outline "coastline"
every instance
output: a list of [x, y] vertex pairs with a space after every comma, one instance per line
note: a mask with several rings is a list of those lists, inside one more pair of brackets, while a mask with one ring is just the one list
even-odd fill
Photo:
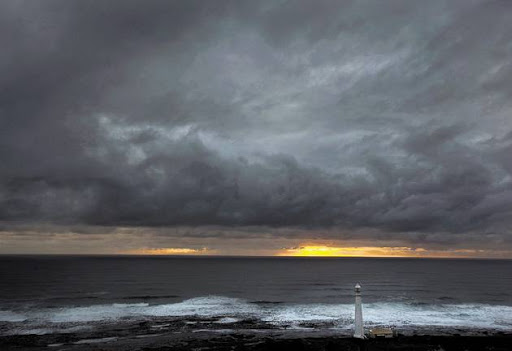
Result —
[[388, 339], [355, 339], [350, 336], [350, 330], [314, 328], [292, 329], [285, 329], [252, 320], [239, 321], [235, 323], [220, 323], [216, 320], [207, 321], [202, 320], [163, 319], [131, 323], [105, 324], [90, 330], [84, 330], [75, 332], [0, 336], [0, 349], [4, 351], [17, 350], [53, 350], [58, 351], [67, 350], [80, 351], [93, 350], [118, 351], [139, 350], [143, 351], [186, 350], [246, 350], [250, 351], [269, 350], [368, 350], [445, 350], [512, 350], [512, 333], [487, 330], [443, 328], [426, 328], [397, 330], [399, 336]]
[[29, 351], [44, 350], [66, 350], [83, 351], [92, 350], [115, 351], [161, 351], [174, 350], [178, 351], [201, 350], [223, 351], [232, 350], [260, 351], [267, 350], [289, 350], [298, 351], [302, 350], [321, 351], [335, 350], [340, 351], [349, 350], [353, 351], [394, 350], [419, 350], [423, 351], [432, 350], [456, 351], [461, 350], [473, 351], [480, 350], [508, 351], [512, 349], [512, 334], [499, 334], [483, 336], [437, 335], [400, 336], [390, 339], [368, 339], [364, 340], [343, 336], [317, 336], [309, 335], [305, 336], [300, 333], [248, 333], [244, 332], [224, 333], [216, 333], [204, 331], [196, 333], [161, 334], [149, 336], [113, 337], [82, 339], [75, 341], [72, 334], [64, 334], [48, 336], [28, 335], [22, 336], [0, 337], [0, 349], [6, 351], [25, 350]]

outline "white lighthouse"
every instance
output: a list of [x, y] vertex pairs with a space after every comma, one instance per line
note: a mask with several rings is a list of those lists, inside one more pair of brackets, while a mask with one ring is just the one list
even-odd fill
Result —
[[359, 283], [358, 282], [355, 286], [355, 318], [354, 327], [355, 327], [353, 336], [356, 338], [365, 338], [363, 327], [362, 310], [361, 287]]

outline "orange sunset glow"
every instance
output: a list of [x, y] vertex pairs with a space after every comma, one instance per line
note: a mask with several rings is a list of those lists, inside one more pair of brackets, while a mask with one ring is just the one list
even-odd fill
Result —
[[131, 250], [122, 252], [123, 254], [146, 255], [201, 255], [212, 254], [213, 252], [206, 248], [197, 249], [187, 248], [143, 248], [141, 249]]
[[[491, 252], [484, 250], [460, 249], [437, 250], [421, 248], [414, 248], [403, 246], [398, 247], [376, 246], [349, 246], [345, 247], [314, 244], [306, 244], [301, 246], [284, 248], [277, 251], [266, 250], [260, 251], [256, 250], [244, 251], [243, 254], [250, 256], [271, 256], [294, 257], [400, 257], [423, 258], [461, 258], [490, 257], [492, 254], [504, 257], [510, 257], [510, 252]], [[204, 247], [199, 249], [183, 247], [166, 247], [162, 248], [144, 248], [122, 251], [121, 254], [138, 255], [169, 255], [192, 256], [207, 255], [211, 256], [240, 255], [240, 252], [229, 251], [228, 248], [224, 249], [215, 249]]]
[[459, 249], [453, 250], [427, 250], [423, 248], [397, 247], [335, 247], [319, 245], [307, 245], [299, 247], [286, 248], [279, 252], [276, 256], [309, 257], [422, 257], [441, 258], [464, 257], [473, 257], [486, 253], [482, 250]]

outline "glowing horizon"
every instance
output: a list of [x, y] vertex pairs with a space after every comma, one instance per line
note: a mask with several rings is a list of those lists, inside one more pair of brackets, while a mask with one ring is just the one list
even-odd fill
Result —
[[[226, 238], [217, 238], [213, 236], [204, 237], [197, 235], [180, 239], [181, 233], [210, 232], [210, 228], [187, 229], [180, 231], [156, 230], [152, 228], [117, 228], [113, 230], [107, 229], [103, 232], [90, 233], [86, 236], [80, 233], [64, 230], [58, 227], [53, 227], [44, 232], [45, 240], [36, 240], [42, 236], [41, 231], [25, 230], [22, 236], [10, 231], [0, 231], [1, 240], [0, 254], [72, 254], [169, 255], [192, 256], [248, 256], [277, 257], [281, 256], [310, 257], [404, 257], [427, 258], [481, 258], [512, 259], [512, 251], [506, 247], [488, 247], [482, 248], [458, 246], [445, 247], [435, 246], [417, 246], [404, 241], [390, 242], [371, 240], [322, 240], [320, 236], [326, 233], [298, 232], [303, 238], [292, 239], [286, 237], [287, 233], [261, 233], [259, 237], [245, 235], [243, 231], [226, 232]], [[329, 233], [332, 237], [336, 233]]]
[[120, 252], [123, 254], [146, 255], [201, 255], [212, 254], [216, 251], [205, 248], [198, 249], [188, 248], [142, 248], [140, 249], [130, 250]]
[[370, 246], [354, 247], [336, 247], [320, 245], [307, 245], [293, 248], [286, 248], [277, 254], [277, 256], [308, 257], [420, 257], [428, 251], [422, 248], [414, 249], [407, 247], [374, 247]]
[[238, 253], [226, 252], [220, 249], [212, 249], [205, 247], [197, 249], [185, 247], [145, 248], [129, 250], [118, 252], [120, 254], [145, 255], [170, 255], [193, 256], [205, 255], [210, 256], [236, 256], [289, 257], [340, 257], [383, 258], [389, 257], [416, 258], [489, 258], [493, 256], [490, 252], [485, 250], [463, 249], [433, 250], [422, 248], [415, 248], [404, 246], [393, 247], [389, 246], [349, 246], [309, 245], [310, 244], [294, 247], [284, 248], [270, 252], [269, 251], [261, 252], [256, 250], [251, 252]]
[[511, 257], [511, 251], [493, 251], [477, 249], [467, 249], [463, 248], [439, 250], [429, 249], [418, 247], [418, 248], [402, 246], [397, 247], [383, 246], [364, 246], [342, 247], [323, 245], [304, 245], [302, 246], [282, 249], [276, 256], [303, 257], [354, 257], [369, 258], [373, 257], [378, 258], [392, 257], [415, 258], [496, 258], [497, 253], [502, 258]]

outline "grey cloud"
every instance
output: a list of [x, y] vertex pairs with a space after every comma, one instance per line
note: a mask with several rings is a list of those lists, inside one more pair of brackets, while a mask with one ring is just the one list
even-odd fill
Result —
[[[329, 174], [317, 168], [305, 168], [292, 156], [282, 155], [262, 156], [256, 161], [223, 158], [205, 146], [197, 133], [192, 132], [176, 140], [152, 140], [142, 144], [127, 136], [125, 141], [117, 140], [120, 144], [108, 145], [90, 157], [101, 157], [103, 178], [83, 177], [66, 178], [62, 176], [16, 179], [4, 184], [3, 219], [19, 219], [30, 218], [42, 220], [69, 221], [102, 225], [185, 225], [201, 224], [237, 225], [304, 226], [380, 227], [400, 231], [435, 230], [459, 231], [509, 224], [505, 219], [494, 222], [489, 220], [500, 213], [510, 213], [512, 199], [506, 195], [512, 190], [509, 182], [499, 184], [482, 160], [467, 157], [468, 150], [461, 146], [437, 144], [438, 152], [420, 153], [404, 156], [409, 162], [401, 166], [377, 158], [367, 160], [367, 176]], [[415, 136], [421, 146], [425, 138], [451, 134], [435, 130], [426, 135], [419, 133]], [[149, 156], [140, 161], [133, 161], [130, 154], [135, 152], [131, 147]], [[412, 150], [410, 135], [403, 143]]]
[[361, 234], [361, 229], [387, 240], [406, 236], [412, 242], [463, 242], [494, 235], [509, 243], [512, 205], [512, 121], [510, 117], [512, 26], [508, 20], [512, 9], [506, 1], [407, 2], [351, 1], [292, 2], [110, 1], [106, 3], [55, 1], [41, 3], [14, 1], [0, 4], [0, 43], [4, 49], [0, 62], [0, 220], [6, 223], [52, 223], [73, 226], [206, 226], [278, 228], [342, 228]]

